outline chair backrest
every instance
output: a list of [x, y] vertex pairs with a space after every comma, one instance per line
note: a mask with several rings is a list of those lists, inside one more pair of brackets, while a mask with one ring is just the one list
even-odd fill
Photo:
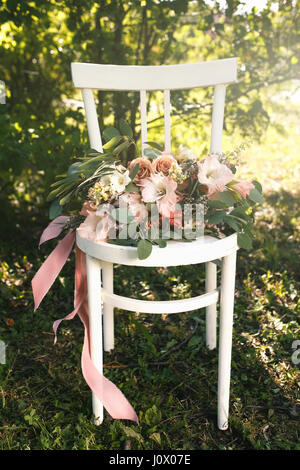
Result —
[[170, 152], [171, 146], [170, 90], [196, 88], [201, 87], [214, 86], [214, 93], [210, 147], [210, 151], [217, 153], [221, 151], [226, 85], [237, 80], [237, 58], [230, 58], [208, 62], [178, 65], [144, 66], [127, 66], [81, 63], [72, 63], [71, 67], [74, 86], [81, 89], [85, 108], [90, 144], [92, 148], [98, 151], [102, 152], [102, 143], [94, 97], [92, 90], [140, 91], [141, 133], [142, 149], [144, 149], [147, 138], [147, 120], [146, 91], [163, 90], [164, 96], [165, 151]]

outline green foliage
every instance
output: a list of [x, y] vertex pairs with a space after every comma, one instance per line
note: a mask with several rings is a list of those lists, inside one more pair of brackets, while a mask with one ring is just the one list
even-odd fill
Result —
[[[269, 123], [269, 116], [262, 94], [267, 84], [283, 83], [299, 76], [299, 13], [298, 2], [281, 2], [277, 13], [269, 3], [262, 11], [241, 12], [242, 2], [228, 2], [225, 8], [216, 3], [175, 0], [171, 2], [133, 1], [129, 3], [104, 1], [97, 2], [62, 0], [58, 2], [7, 1], [2, 2], [0, 9], [1, 29], [0, 74], [6, 85], [8, 95], [6, 105], [0, 105], [0, 184], [3, 201], [9, 196], [16, 186], [22, 184], [37, 204], [44, 204], [47, 191], [55, 173], [60, 172], [75, 155], [81, 155], [88, 144], [84, 114], [75, 100], [81, 99], [70, 81], [70, 63], [75, 60], [81, 62], [155, 65], [172, 63], [201, 61], [233, 56], [239, 57], [238, 83], [228, 87], [225, 130], [229, 135], [238, 129], [241, 135], [258, 139]], [[190, 138], [204, 148], [208, 146], [208, 134], [207, 123], [210, 118], [211, 90], [203, 90], [202, 94], [186, 91], [172, 93], [174, 140], [178, 144]], [[97, 95], [101, 129], [105, 124], [120, 128], [122, 135], [138, 140], [140, 134], [138, 93], [120, 93], [99, 91]], [[157, 134], [163, 126], [163, 115], [151, 116], [149, 120], [150, 135]], [[120, 134], [111, 128], [104, 135], [104, 141]], [[148, 106], [157, 99], [155, 93], [150, 93]], [[128, 122], [133, 134], [125, 124], [123, 118]]]

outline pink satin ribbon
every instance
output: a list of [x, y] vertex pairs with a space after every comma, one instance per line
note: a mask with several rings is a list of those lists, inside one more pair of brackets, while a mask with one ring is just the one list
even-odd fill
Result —
[[[138, 419], [134, 410], [122, 392], [110, 381], [101, 374], [92, 361], [90, 351], [89, 317], [87, 288], [86, 267], [86, 262], [84, 253], [76, 246], [75, 288], [74, 299], [74, 310], [64, 318], [55, 321], [53, 325], [55, 336], [55, 344], [57, 340], [56, 334], [60, 322], [64, 320], [71, 320], [77, 313], [85, 327], [84, 340], [81, 362], [83, 375], [92, 392], [98, 397], [109, 414], [115, 419], [128, 419], [138, 423]], [[36, 310], [58, 275], [66, 261], [72, 249], [75, 239], [75, 231], [70, 231], [59, 243], [45, 261], [32, 280], [32, 288], [34, 299], [35, 310]], [[39, 245], [50, 239], [54, 238], [59, 235], [62, 230], [64, 223], [69, 219], [62, 216], [52, 221], [42, 234]]]

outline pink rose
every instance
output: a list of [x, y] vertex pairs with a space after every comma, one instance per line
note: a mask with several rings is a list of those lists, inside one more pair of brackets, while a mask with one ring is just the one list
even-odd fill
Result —
[[147, 178], [145, 177], [150, 177], [153, 172], [152, 166], [150, 161], [147, 158], [141, 157], [133, 160], [129, 163], [128, 168], [129, 172], [132, 172], [134, 168], [138, 163], [139, 165], [139, 169], [133, 181], [136, 183], [140, 183], [142, 179]]
[[156, 173], [162, 173], [166, 176], [168, 176], [169, 172], [169, 171], [174, 164], [176, 165], [177, 163], [175, 159], [172, 155], [167, 153], [163, 153], [162, 155], [154, 159], [152, 163], [153, 172]]

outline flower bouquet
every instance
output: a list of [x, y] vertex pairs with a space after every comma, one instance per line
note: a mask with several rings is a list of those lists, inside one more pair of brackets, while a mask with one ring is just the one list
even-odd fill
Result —
[[262, 188], [258, 181], [241, 181], [236, 177], [237, 163], [237, 150], [227, 155], [221, 153], [204, 156], [196, 155], [193, 151], [182, 146], [174, 153], [165, 152], [157, 142], [147, 142], [142, 155], [138, 155], [131, 128], [125, 121], [121, 120], [119, 130], [113, 127], [106, 128], [103, 134], [105, 141], [102, 152], [92, 150], [72, 164], [65, 175], [58, 176], [48, 197], [52, 202], [50, 209], [50, 219], [56, 219], [64, 209], [68, 212], [64, 229], [76, 229], [81, 236], [96, 242], [106, 242], [137, 247], [137, 255], [141, 260], [150, 256], [154, 244], [164, 249], [168, 240], [179, 240], [189, 242], [205, 233], [221, 237], [237, 232], [239, 246], [248, 249], [252, 246], [252, 234], [251, 230], [254, 220], [253, 207], [262, 201]]

